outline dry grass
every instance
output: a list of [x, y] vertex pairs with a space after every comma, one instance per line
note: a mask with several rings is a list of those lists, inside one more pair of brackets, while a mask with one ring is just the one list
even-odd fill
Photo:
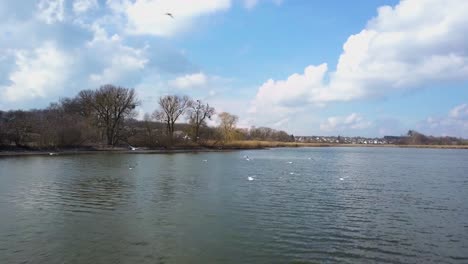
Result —
[[468, 149], [468, 145], [396, 145], [396, 147], [405, 148], [427, 148], [444, 149]]
[[255, 149], [268, 148], [289, 147], [322, 147], [333, 146], [329, 144], [311, 143], [304, 143], [290, 142], [268, 141], [246, 140], [239, 140], [237, 141], [232, 141], [223, 143], [209, 142], [205, 145], [212, 147], [218, 147], [234, 149]]
[[[211, 151], [245, 149], [260, 149], [269, 148], [292, 147], [366, 147], [407, 148], [422, 148], [445, 149], [468, 149], [468, 145], [394, 145], [390, 144], [384, 145], [354, 144], [338, 144], [316, 143], [281, 142], [273, 141], [240, 140], [238, 141], [233, 141], [222, 144], [220, 142], [210, 141], [200, 145], [195, 143], [189, 143], [177, 145], [170, 149], [161, 148], [153, 149], [142, 148], [137, 151], [131, 151], [126, 148], [95, 148], [95, 150], [87, 150], [83, 149], [73, 150], [57, 150], [53, 152], [64, 154], [69, 154], [106, 153], [110, 152], [113, 153], [171, 153], [197, 151]], [[0, 157], [9, 156], [38, 155], [49, 155], [49, 151], [18, 151], [13, 150], [9, 151], [0, 151]]]
[[468, 145], [401, 145], [387, 144], [383, 145], [363, 144], [347, 144], [325, 143], [310, 143], [288, 142], [267, 141], [245, 140], [240, 140], [236, 141], [226, 142], [224, 144], [213, 142], [207, 142], [205, 146], [212, 147], [219, 147], [231, 149], [255, 149], [268, 148], [291, 147], [388, 147], [392, 148], [396, 147], [405, 148], [424, 148], [447, 149], [468, 149]]

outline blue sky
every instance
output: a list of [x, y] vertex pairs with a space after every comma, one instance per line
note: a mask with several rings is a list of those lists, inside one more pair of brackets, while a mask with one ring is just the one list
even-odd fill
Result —
[[[299, 135], [359, 135], [368, 136], [401, 135], [411, 128], [432, 135], [450, 135], [468, 138], [468, 2], [463, 0], [442, 1], [436, 0], [370, 1], [246, 0], [62, 0], [12, 1], [0, 0], [0, 110], [41, 108], [62, 97], [72, 97], [81, 89], [96, 88], [106, 83], [135, 88], [142, 102], [139, 116], [156, 110], [158, 97], [167, 93], [184, 94], [204, 100], [215, 106], [218, 112], [227, 111], [240, 116], [239, 127], [267, 126]], [[166, 17], [165, 12], [171, 12], [175, 18]]]

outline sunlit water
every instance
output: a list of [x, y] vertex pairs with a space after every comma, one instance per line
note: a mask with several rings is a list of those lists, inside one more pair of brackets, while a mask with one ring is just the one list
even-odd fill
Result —
[[160, 155], [148, 154], [109, 154], [0, 158], [0, 263], [292, 263], [468, 263], [468, 150], [454, 150], [373, 148], [303, 148], [211, 153]]

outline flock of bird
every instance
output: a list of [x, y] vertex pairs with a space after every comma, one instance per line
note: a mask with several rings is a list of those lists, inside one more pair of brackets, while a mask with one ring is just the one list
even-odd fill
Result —
[[[244, 155], [243, 158], [246, 161], [251, 161], [251, 159], [248, 155]], [[248, 176], [247, 179], [249, 181], [254, 181], [255, 179], [256, 178], [252, 176]], [[289, 175], [300, 175], [294, 172], [290, 172]], [[349, 177], [347, 175], [346, 177], [340, 178], [338, 179], [343, 180]], [[209, 161], [205, 159], [203, 160], [201, 161], [207, 163]], [[287, 164], [293, 164], [293, 162], [292, 161], [288, 161]], [[312, 158], [310, 157], [306, 158], [309, 160], [312, 160]]]
[[[244, 155], [243, 158], [247, 161], [251, 161], [251, 159], [248, 155]], [[137, 150], [139, 149], [130, 145], [129, 144], [129, 148], [133, 151]], [[254, 177], [250, 176], [248, 176], [247, 179], [249, 181], [254, 181], [255, 179]], [[133, 170], [136, 166], [136, 164], [134, 165], [129, 165], [129, 170]], [[58, 155], [58, 153], [49, 152], [49, 156], [53, 156]], [[340, 181], [344, 181], [345, 179], [349, 177], [350, 176], [347, 176], [339, 178]], [[291, 172], [288, 174], [293, 175], [299, 175], [294, 172]], [[207, 159], [203, 159], [202, 162], [207, 163], [208, 161]], [[293, 164], [293, 162], [291, 161], [286, 162], [289, 164]], [[311, 156], [306, 159], [311, 160], [312, 160]]]

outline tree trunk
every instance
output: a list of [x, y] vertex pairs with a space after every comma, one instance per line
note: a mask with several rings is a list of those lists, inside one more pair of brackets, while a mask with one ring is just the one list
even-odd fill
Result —
[[198, 142], [199, 134], [199, 127], [201, 127], [197, 124], [195, 127], [195, 138], [192, 140], [196, 143]]

